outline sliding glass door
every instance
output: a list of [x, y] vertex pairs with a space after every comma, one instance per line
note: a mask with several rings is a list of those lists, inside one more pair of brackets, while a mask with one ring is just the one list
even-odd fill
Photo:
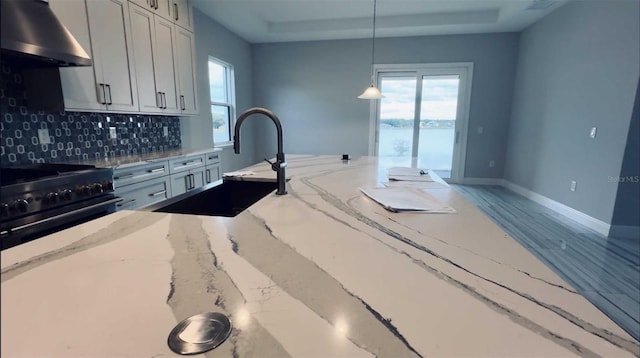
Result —
[[378, 84], [386, 97], [378, 102], [375, 111], [374, 154], [378, 156], [381, 168], [400, 166], [417, 167], [436, 171], [440, 176], [453, 182], [459, 182], [463, 175], [466, 134], [466, 124], [470, 84], [471, 64], [444, 64], [442, 65], [407, 65], [397, 68], [378, 66], [377, 71]]

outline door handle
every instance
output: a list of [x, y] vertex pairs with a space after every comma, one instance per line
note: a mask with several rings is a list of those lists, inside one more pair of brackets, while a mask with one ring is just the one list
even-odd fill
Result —
[[148, 194], [150, 197], [154, 197], [159, 195], [163, 195], [166, 194], [166, 190], [161, 190], [163, 191], [160, 191]]
[[103, 83], [99, 83], [98, 86], [99, 88], [97, 89], [98, 97], [98, 102], [102, 104], [106, 104], [106, 95], [105, 86]]
[[107, 87], [108, 96], [108, 100], [107, 105], [112, 105], [112, 101], [111, 88], [109, 84], [105, 84], [106, 89]]
[[174, 3], [175, 15], [175, 20], [178, 21], [179, 19], [178, 4], [176, 3]]

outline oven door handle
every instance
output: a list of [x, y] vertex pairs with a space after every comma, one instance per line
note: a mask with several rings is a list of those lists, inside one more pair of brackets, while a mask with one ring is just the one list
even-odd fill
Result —
[[[48, 222], [61, 219], [72, 216], [76, 216], [80, 213], [104, 206], [119, 202], [123, 200], [122, 198], [115, 198], [109, 200], [68, 212], [58, 215], [50, 217], [34, 222], [13, 228], [10, 229], [11, 232], [15, 231], [19, 231], [34, 226], [42, 224]], [[6, 232], [2, 232], [3, 235]]]

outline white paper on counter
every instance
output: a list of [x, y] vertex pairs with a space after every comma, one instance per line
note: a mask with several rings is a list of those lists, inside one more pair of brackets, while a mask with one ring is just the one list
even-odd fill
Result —
[[430, 195], [420, 190], [409, 187], [385, 187], [381, 188], [375, 187], [360, 187], [360, 191], [381, 205], [387, 210], [395, 212], [409, 211], [427, 213], [455, 213], [456, 210], [442, 203]]
[[414, 181], [429, 182], [434, 181], [431, 176], [432, 172], [427, 169], [403, 167], [393, 167], [388, 169], [388, 176], [389, 180], [406, 181]]
[[233, 171], [235, 172], [231, 172], [223, 173], [223, 177], [238, 177], [255, 175], [255, 172], [249, 171]]
[[423, 182], [425, 181], [399, 181], [393, 180], [388, 182], [382, 183], [387, 187], [407, 187], [421, 189], [445, 189], [450, 188], [449, 184], [443, 181], [442, 182], [434, 181], [429, 182], [429, 181]]

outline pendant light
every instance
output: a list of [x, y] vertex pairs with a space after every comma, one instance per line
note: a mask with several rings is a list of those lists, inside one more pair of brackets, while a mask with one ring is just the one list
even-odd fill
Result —
[[373, 23], [372, 49], [371, 72], [371, 83], [369, 87], [365, 89], [365, 90], [362, 94], [357, 97], [360, 99], [379, 99], [384, 98], [380, 91], [374, 84], [374, 72], [373, 68], [374, 64], [375, 44], [375, 33], [376, 11], [376, 0], [374, 0]]

